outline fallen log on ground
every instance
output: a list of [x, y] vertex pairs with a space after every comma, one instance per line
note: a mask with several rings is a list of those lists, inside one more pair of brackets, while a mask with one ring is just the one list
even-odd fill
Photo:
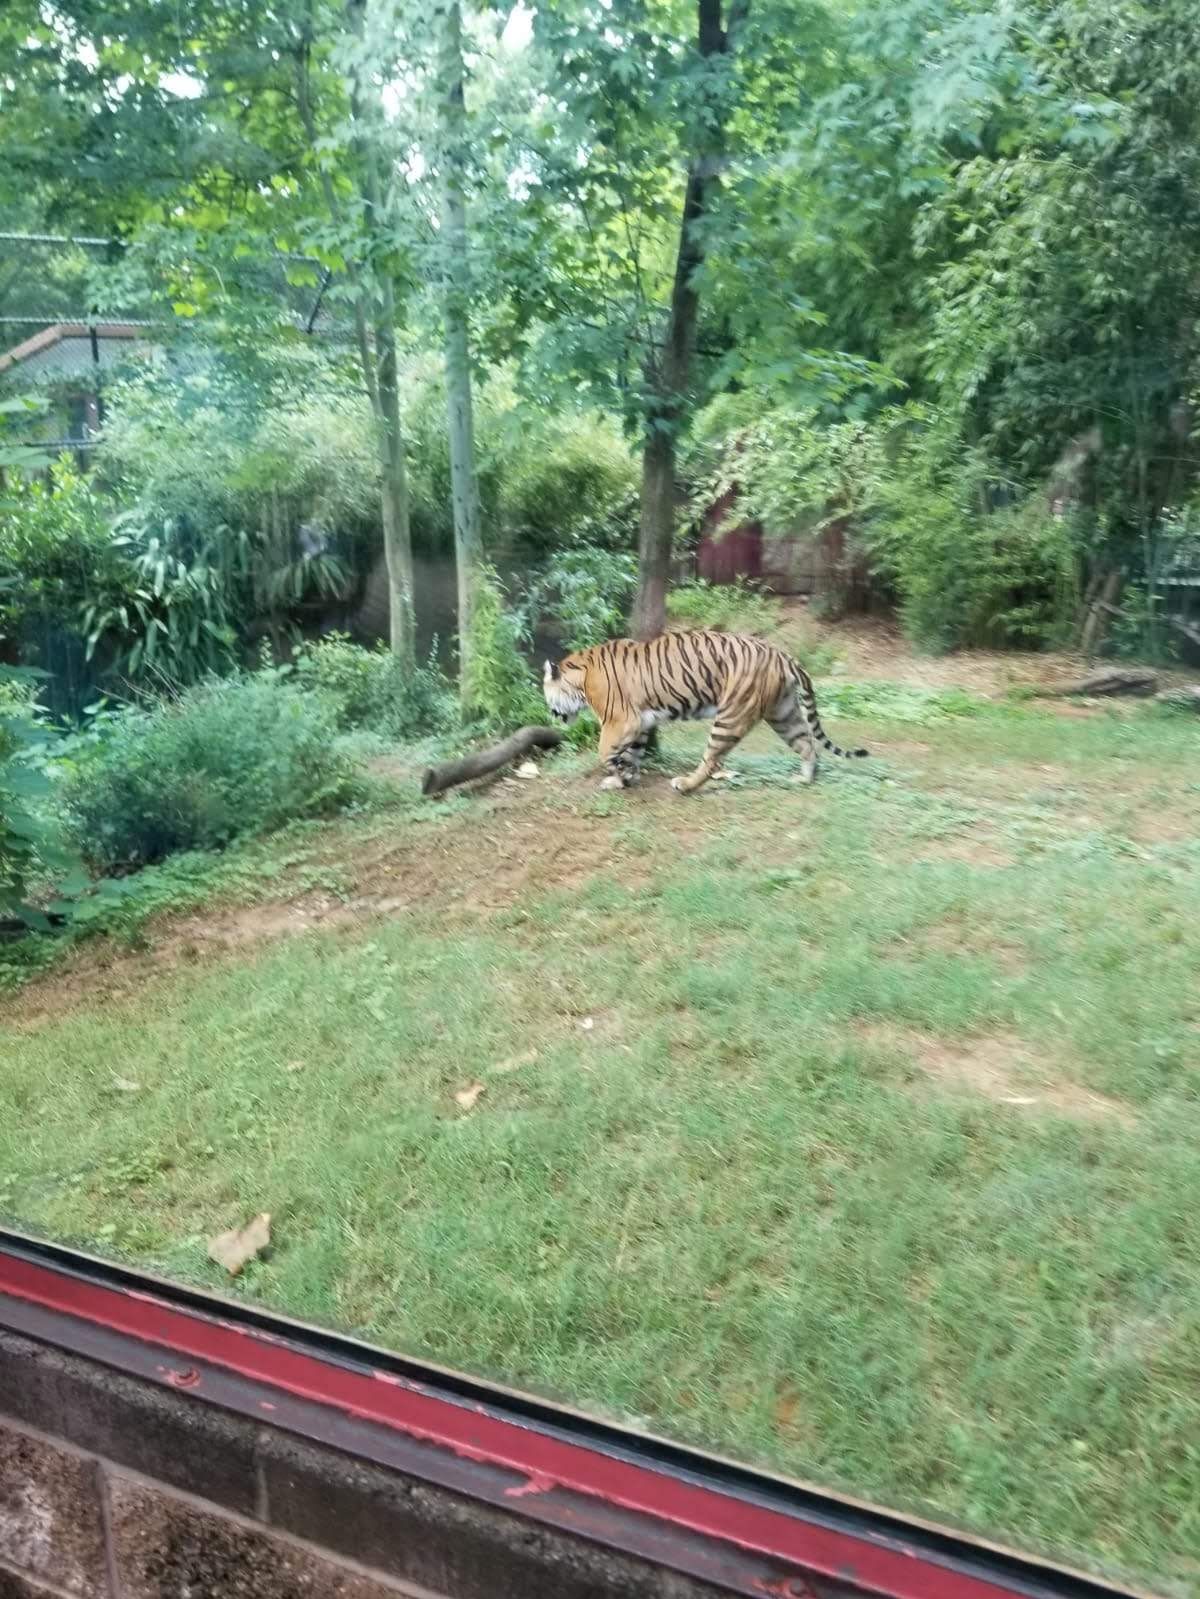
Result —
[[562, 742], [562, 734], [557, 729], [542, 725], [523, 727], [500, 744], [453, 761], [441, 763], [426, 770], [422, 782], [422, 795], [433, 797], [452, 787], [490, 774], [535, 748], [548, 749], [556, 747]]
[[1094, 673], [1073, 684], [1040, 687], [1036, 692], [1041, 697], [1126, 695], [1148, 696], [1156, 691], [1159, 677], [1152, 671], [1112, 668]]

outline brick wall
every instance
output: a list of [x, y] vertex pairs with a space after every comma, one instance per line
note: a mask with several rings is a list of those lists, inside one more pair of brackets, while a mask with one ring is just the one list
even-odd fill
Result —
[[398, 1595], [431, 1593], [336, 1557], [313, 1544], [127, 1471], [33, 1431], [0, 1425], [0, 1599], [178, 1599], [220, 1595], [248, 1599], [391, 1599]]
[[16, 1335], [0, 1332], [0, 1599], [384, 1599], [401, 1594], [431, 1599], [702, 1599], [718, 1590], [373, 1463]]

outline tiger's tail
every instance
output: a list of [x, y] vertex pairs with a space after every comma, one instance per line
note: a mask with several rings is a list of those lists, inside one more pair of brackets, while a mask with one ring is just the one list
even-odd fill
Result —
[[807, 672], [796, 661], [790, 661], [793, 672], [802, 713], [811, 735], [816, 741], [832, 754], [845, 759], [867, 758], [871, 752], [864, 748], [847, 750], [834, 743], [825, 732], [819, 718], [812, 681]]

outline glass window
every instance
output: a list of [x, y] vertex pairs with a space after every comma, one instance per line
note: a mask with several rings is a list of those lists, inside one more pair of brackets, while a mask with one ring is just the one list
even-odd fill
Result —
[[434, 8], [255, 0], [97, 10], [74, 0], [8, 0], [0, 38], [0, 1213], [7, 1222], [780, 1471], [1157, 1587], [1185, 1590], [1197, 1571], [1197, 1158], [1200, 570], [1195, 402], [1200, 373], [1200, 15], [1185, 0], [655, 5], [629, 0]]

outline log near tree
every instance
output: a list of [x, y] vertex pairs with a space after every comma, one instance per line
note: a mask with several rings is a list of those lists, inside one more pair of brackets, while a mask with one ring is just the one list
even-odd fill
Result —
[[447, 789], [491, 774], [535, 748], [548, 749], [557, 747], [562, 742], [562, 734], [556, 729], [546, 726], [531, 725], [521, 729], [499, 744], [453, 761], [441, 763], [426, 770], [422, 782], [422, 793], [427, 797], [435, 797]]
[[1069, 697], [1073, 696], [1092, 697], [1128, 695], [1143, 697], [1153, 695], [1159, 686], [1156, 672], [1144, 669], [1104, 668], [1070, 684], [1041, 687], [1037, 692], [1038, 697]]

